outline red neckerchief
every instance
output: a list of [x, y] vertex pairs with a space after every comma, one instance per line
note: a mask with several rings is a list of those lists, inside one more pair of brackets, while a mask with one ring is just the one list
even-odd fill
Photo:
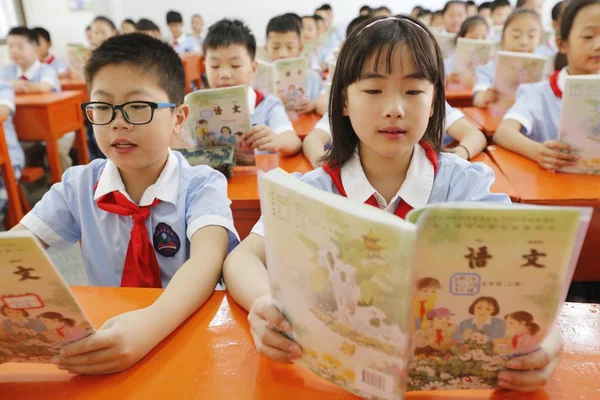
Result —
[[512, 347], [515, 349], [517, 348], [519, 339], [524, 336], [524, 333], [520, 333], [522, 334], [517, 334], [513, 335], [511, 342]]
[[25, 75], [21, 75], [19, 79], [23, 81], [29, 81], [29, 80]]
[[65, 335], [63, 331], [63, 329], [68, 325], [64, 324], [60, 327], [61, 328], [56, 329], [57, 334], [62, 337], [63, 337], [64, 339]]
[[443, 341], [443, 334], [441, 329], [436, 329], [436, 342], [439, 346]]
[[[333, 183], [341, 196], [348, 197], [342, 183], [341, 174], [341, 167], [332, 167], [325, 163], [322, 168], [330, 177]], [[427, 143], [421, 140], [419, 143], [426, 153], [427, 157], [434, 167], [434, 174], [437, 173], [438, 167], [438, 156], [436, 151]], [[414, 208], [402, 199], [401, 200], [394, 213], [397, 216], [404, 219], [408, 213]], [[365, 203], [377, 207], [379, 207], [374, 195], [371, 195]]]
[[425, 303], [427, 302], [426, 300], [422, 300], [421, 302], [420, 300], [420, 308], [419, 313], [421, 318], [424, 319], [425, 319], [426, 312]]
[[43, 63], [51, 65], [55, 60], [55, 56], [51, 54], [43, 61]]
[[264, 100], [265, 96], [262, 92], [255, 90], [256, 96], [255, 108]]
[[549, 82], [552, 90], [553, 92], [557, 98], [562, 99], [563, 93], [563, 92], [560, 88], [558, 82], [558, 78], [561, 71], [559, 70], [560, 71], [555, 71], [555, 73], [549, 78]]
[[98, 207], [107, 212], [123, 216], [130, 216], [133, 221], [121, 279], [121, 287], [141, 287], [162, 288], [161, 274], [160, 269], [153, 246], [150, 240], [146, 226], [146, 222], [151, 213], [151, 209], [161, 202], [156, 198], [150, 206], [139, 206], [131, 201], [124, 195], [118, 191], [113, 191], [99, 198], [96, 202]]

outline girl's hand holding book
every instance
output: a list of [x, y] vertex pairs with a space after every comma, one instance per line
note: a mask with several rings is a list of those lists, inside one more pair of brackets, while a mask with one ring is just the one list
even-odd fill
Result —
[[540, 144], [538, 152], [535, 159], [541, 167], [550, 170], [557, 170], [563, 167], [573, 165], [577, 163], [578, 157], [572, 154], [573, 149], [568, 144], [552, 140], [550, 140]]

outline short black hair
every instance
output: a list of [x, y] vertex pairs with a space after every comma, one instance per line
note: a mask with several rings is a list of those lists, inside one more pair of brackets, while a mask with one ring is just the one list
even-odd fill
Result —
[[332, 11], [332, 8], [330, 4], [326, 3], [322, 5], [319, 8], [319, 9], [328, 11]]
[[320, 21], [324, 21], [323, 17], [319, 16], [321, 15], [315, 14], [314, 13], [313, 18], [316, 19], [314, 20], [318, 22]]
[[232, 45], [241, 45], [246, 47], [252, 61], [254, 61], [256, 53], [256, 41], [254, 36], [248, 26], [244, 24], [241, 20], [222, 19], [209, 27], [207, 34], [203, 43], [204, 54], [206, 54], [208, 50], [231, 46]]
[[117, 30], [116, 26], [112, 20], [104, 16], [96, 16], [98, 17], [94, 18], [93, 22], [103, 22], [107, 24], [115, 31]]
[[167, 24], [174, 23], [183, 23], [183, 19], [181, 13], [172, 10], [166, 13], [166, 20]]
[[480, 11], [484, 9], [492, 9], [492, 2], [487, 1], [482, 3], [481, 3], [478, 8], [478, 11]]
[[138, 31], [144, 32], [151, 31], [160, 31], [159, 27], [152, 21], [148, 19], [144, 18], [142, 18], [135, 24], [137, 32]]
[[43, 39], [50, 44], [52, 43], [51, 36], [49, 32], [49, 31], [42, 27], [36, 27], [32, 29], [38, 37], [38, 42], [39, 44], [39, 39]]
[[445, 76], [443, 55], [434, 37], [425, 25], [417, 19], [402, 14], [394, 18], [379, 17], [366, 20], [349, 35], [341, 49], [332, 81], [331, 95], [329, 102], [329, 112], [332, 137], [332, 146], [323, 159], [332, 167], [344, 165], [355, 153], [359, 140], [348, 117], [342, 115], [348, 87], [360, 79], [365, 64], [374, 58], [374, 69], [385, 68], [387, 74], [391, 72], [394, 53], [400, 44], [410, 51], [415, 67], [420, 74], [434, 86], [434, 111], [422, 140], [428, 143], [437, 151], [441, 151], [445, 114]]
[[350, 36], [351, 33], [359, 26], [365, 21], [371, 18], [370, 16], [359, 16], [355, 18], [348, 24], [348, 25], [346, 29], [346, 37]]
[[383, 11], [385, 11], [391, 14], [391, 10], [386, 6], [380, 6], [373, 10], [373, 13]]
[[486, 26], [489, 32], [489, 26], [486, 20], [482, 17], [477, 15], [472, 16], [467, 18], [462, 24], [456, 36], [455, 42], [457, 42], [458, 38], [462, 38], [466, 36], [470, 29], [480, 24]]
[[564, 1], [560, 1], [554, 5], [551, 11], [551, 16], [553, 21], [558, 21], [560, 17]]
[[[277, 33], [285, 33], [292, 32], [297, 33], [300, 38], [301, 34], [301, 26], [299, 26], [298, 22], [295, 18], [291, 16], [286, 14], [286, 15], [277, 16], [273, 18], [268, 22], [266, 30], [266, 35], [268, 39], [268, 34], [272, 32]], [[300, 22], [301, 25], [301, 19]]]
[[432, 15], [432, 11], [428, 9], [420, 9], [422, 10], [418, 11], [417, 18], [421, 18], [427, 15]]
[[371, 7], [367, 5], [362, 5], [364, 6], [360, 7], [359, 12], [360, 13], [365, 12], [363, 11], [367, 11], [370, 14], [372, 11]]
[[281, 16], [288, 18], [289, 18], [293, 20], [299, 25], [300, 29], [302, 29], [302, 19], [298, 14], [294, 13], [286, 13]]
[[492, 13], [498, 9], [498, 8], [507, 7], [512, 7], [509, 1], [507, 0], [494, 0], [491, 5], [491, 9]]
[[7, 36], [19, 36], [23, 37], [32, 45], [38, 46], [39, 42], [38, 35], [32, 30], [22, 26], [11, 28]]
[[433, 12], [432, 17], [438, 16], [442, 16], [443, 15], [443, 11], [441, 10], [437, 10]]
[[469, 0], [465, 1], [466, 6], [476, 6], [476, 3], [472, 0]]
[[442, 10], [442, 14], [444, 14], [448, 11], [451, 6], [456, 5], [460, 5], [464, 7], [466, 11], [467, 4], [461, 0], [451, 0], [446, 2]]
[[142, 74], [152, 74], [157, 80], [158, 84], [168, 95], [169, 101], [178, 105], [183, 102], [185, 94], [185, 72], [180, 58], [171, 45], [142, 33], [133, 33], [126, 35], [121, 35], [110, 38], [93, 51], [85, 67], [85, 79], [89, 91], [94, 78], [101, 69], [108, 66], [126, 64], [139, 69]]
[[132, 20], [134, 19], [128, 18], [124, 20], [123, 20], [122, 24], [126, 23], [130, 24], [134, 26], [136, 26], [136, 23]]

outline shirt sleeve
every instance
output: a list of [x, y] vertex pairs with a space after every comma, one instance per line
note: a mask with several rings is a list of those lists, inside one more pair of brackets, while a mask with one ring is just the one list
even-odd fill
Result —
[[479, 67], [476, 70], [476, 83], [473, 89], [474, 94], [478, 92], [487, 90], [493, 86], [493, 74], [491, 64], [487, 64]]
[[527, 136], [530, 136], [532, 132], [536, 102], [529, 93], [527, 86], [521, 85], [517, 91], [515, 104], [509, 109], [503, 118], [503, 120], [514, 120], [521, 124], [523, 128], [521, 132]]
[[267, 112], [265, 120], [267, 126], [276, 134], [280, 134], [287, 131], [294, 131], [293, 126], [286, 113], [283, 103], [279, 99], [275, 99], [273, 104], [270, 107]]
[[209, 226], [220, 226], [224, 228], [228, 231], [228, 251], [231, 251], [239, 242], [239, 236], [235, 228], [233, 220], [232, 212], [230, 207], [231, 203], [227, 196], [227, 179], [220, 173], [207, 166], [197, 166], [193, 168], [195, 175], [191, 179], [189, 183], [186, 202], [186, 212], [187, 236], [190, 242], [194, 233], [204, 227]]
[[42, 73], [41, 71], [40, 83], [47, 83], [51, 85], [54, 91], [60, 91], [61, 89], [57, 69], [51, 66], [45, 64]]
[[53, 185], [50, 189], [27, 215], [19, 222], [43, 241], [50, 247], [64, 248], [81, 240], [81, 228], [72, 211], [79, 210], [79, 203], [77, 200], [79, 194], [78, 185], [79, 178], [84, 167], [73, 167], [66, 170], [62, 177], [62, 181]]
[[446, 110], [445, 129], [446, 133], [450, 127], [456, 122], [461, 119], [464, 118], [464, 115], [459, 109], [451, 107], [446, 101]]
[[323, 90], [323, 82], [319, 75], [314, 71], [308, 69], [308, 89], [307, 87], [309, 97], [313, 102], [317, 101], [320, 95]]
[[0, 80], [0, 105], [5, 106], [9, 108], [12, 114], [16, 113], [15, 112], [15, 96], [14, 91], [11, 85]]

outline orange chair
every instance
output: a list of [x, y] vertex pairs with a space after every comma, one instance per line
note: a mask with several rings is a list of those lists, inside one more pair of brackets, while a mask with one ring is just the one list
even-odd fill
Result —
[[[20, 183], [31, 183], [36, 182], [41, 179], [45, 177], [45, 170], [41, 167], [25, 167], [22, 172]], [[19, 195], [20, 205], [22, 209], [27, 214], [31, 209], [26, 193], [22, 185], [20, 184], [18, 185], [19, 191]]]
[[16, 225], [22, 218], [24, 214], [19, 199], [17, 182], [14, 173], [9, 154], [7, 145], [5, 140], [5, 136], [2, 124], [6, 118], [0, 118], [0, 167], [5, 188], [7, 192], [8, 200], [8, 212], [5, 219], [5, 225], [6, 229], [9, 229]]

